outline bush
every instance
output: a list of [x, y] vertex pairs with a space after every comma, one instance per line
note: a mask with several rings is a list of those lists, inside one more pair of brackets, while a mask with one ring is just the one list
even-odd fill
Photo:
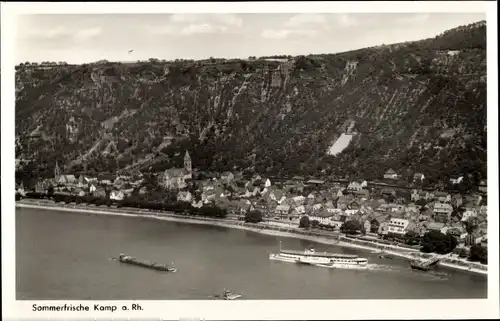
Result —
[[421, 240], [421, 238], [419, 234], [414, 231], [408, 231], [404, 236], [404, 240], [405, 244], [412, 245], [416, 245], [420, 244]]
[[254, 223], [258, 223], [262, 221], [262, 213], [259, 211], [253, 210], [255, 211], [248, 211], [245, 215], [245, 222]]
[[342, 225], [340, 229], [342, 233], [349, 234], [356, 234], [363, 229], [360, 223], [356, 220], [350, 220], [348, 221], [347, 221]]
[[487, 248], [480, 245], [473, 245], [470, 249], [469, 260], [473, 262], [479, 262], [483, 264], [487, 264]]
[[422, 246], [421, 251], [425, 253], [429, 253], [446, 254], [452, 252], [456, 247], [458, 243], [454, 237], [450, 235], [446, 235], [438, 231], [430, 231], [425, 233], [422, 239]]
[[310, 225], [310, 220], [308, 216], [305, 216], [301, 217], [301, 218], [299, 222], [299, 228], [309, 228], [311, 224]]

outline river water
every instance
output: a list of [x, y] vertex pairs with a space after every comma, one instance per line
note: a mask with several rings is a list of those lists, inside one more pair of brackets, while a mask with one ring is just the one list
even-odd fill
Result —
[[[83, 300], [89, 299], [98, 300], [160, 300], [177, 299], [208, 300], [225, 288], [243, 294], [243, 299], [399, 299], [472, 298], [487, 298], [487, 277], [439, 267], [436, 271], [429, 273], [413, 271], [409, 268], [409, 263], [398, 259], [380, 259], [366, 251], [324, 245], [302, 240], [263, 235], [252, 232], [225, 228], [169, 222], [149, 219], [99, 215], [23, 208], [16, 210], [16, 294], [18, 300], [60, 300], [64, 299]], [[305, 266], [269, 260], [267, 255], [278, 250], [280, 239], [284, 248], [301, 250], [312, 245], [317, 251], [355, 254], [369, 258], [371, 268], [365, 271], [329, 269]], [[164, 273], [138, 267], [124, 265], [110, 259], [123, 253], [159, 263], [174, 263], [178, 269], [178, 273]]]

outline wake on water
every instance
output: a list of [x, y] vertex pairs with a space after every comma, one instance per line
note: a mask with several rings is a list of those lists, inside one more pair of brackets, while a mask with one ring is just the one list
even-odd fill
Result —
[[379, 264], [373, 264], [368, 264], [367, 270], [377, 272], [377, 271], [381, 272], [385, 272], [398, 273], [407, 272], [420, 273], [424, 277], [429, 278], [435, 280], [446, 280], [450, 278], [450, 273], [445, 272], [441, 271], [415, 271], [409, 267], [407, 268], [395, 266]]

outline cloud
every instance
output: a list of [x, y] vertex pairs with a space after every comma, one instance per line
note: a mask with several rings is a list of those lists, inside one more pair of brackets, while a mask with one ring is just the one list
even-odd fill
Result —
[[223, 26], [216, 26], [209, 24], [204, 23], [206, 24], [193, 24], [181, 29], [180, 33], [185, 35], [196, 34], [207, 34], [212, 33], [225, 32], [227, 31], [227, 27]]
[[70, 30], [67, 29], [69, 28], [65, 28], [62, 26], [58, 26], [53, 28], [47, 29], [33, 29], [28, 31], [27, 34], [29, 36], [38, 38], [49, 39], [58, 38], [64, 36], [68, 36], [72, 34]]
[[284, 29], [280, 30], [266, 29], [268, 30], [264, 30], [261, 34], [261, 37], [271, 39], [285, 39], [294, 36], [304, 36], [309, 37], [313, 36], [317, 34], [317, 31], [313, 30], [300, 30]]
[[165, 35], [172, 34], [176, 32], [176, 29], [172, 26], [166, 25], [168, 26], [152, 27], [148, 28], [149, 30], [147, 31], [157, 35]]
[[417, 14], [412, 14], [406, 15], [402, 17], [397, 18], [397, 22], [402, 23], [408, 23], [412, 24], [417, 23], [422, 23], [426, 21], [430, 18], [430, 14], [424, 13], [419, 13]]
[[56, 27], [47, 29], [42, 28], [28, 31], [26, 35], [33, 38], [50, 40], [48, 39], [59, 39], [65, 37], [72, 37], [78, 40], [88, 39], [97, 36], [102, 33], [102, 29], [97, 27], [93, 28], [89, 28], [76, 30], [61, 26]]
[[75, 35], [75, 38], [80, 39], [89, 39], [97, 36], [101, 34], [102, 33], [102, 29], [100, 28], [88, 28], [86, 29], [78, 30]]
[[327, 20], [325, 16], [321, 14], [300, 14], [292, 16], [289, 20], [287, 20], [284, 25], [287, 27], [296, 27], [306, 25], [325, 25], [327, 24]]
[[337, 16], [337, 20], [336, 18], [338, 24], [343, 27], [353, 27], [358, 25], [359, 24], [358, 19], [355, 18], [348, 14], [341, 14]]
[[235, 27], [240, 28], [243, 24], [243, 19], [233, 14], [176, 14], [171, 17], [171, 21], [175, 23], [196, 23], [200, 24], [203, 23], [210, 23], [215, 24]]

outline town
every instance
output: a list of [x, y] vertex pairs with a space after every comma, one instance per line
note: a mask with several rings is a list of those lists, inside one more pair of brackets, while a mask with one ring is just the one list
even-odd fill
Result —
[[[459, 255], [483, 263], [487, 263], [487, 187], [484, 180], [475, 190], [465, 193], [417, 188], [425, 179], [424, 173], [415, 173], [413, 182], [402, 185], [395, 171], [389, 168], [379, 182], [369, 182], [362, 180], [331, 180], [297, 176], [290, 178], [263, 177], [258, 174], [245, 175], [240, 172], [206, 173], [193, 169], [191, 158], [186, 150], [183, 168], [171, 168], [156, 174], [113, 175], [107, 174], [94, 177], [63, 173], [56, 163], [53, 179], [41, 179], [30, 188], [24, 188], [22, 181], [16, 188], [16, 199], [28, 198], [32, 195], [50, 195], [56, 200], [81, 203], [85, 199], [94, 198], [88, 202], [96, 205], [141, 207], [138, 202], [168, 203], [185, 205], [156, 208], [176, 210], [180, 208], [184, 212], [199, 209], [215, 208], [224, 214], [214, 216], [243, 220], [254, 223], [264, 221], [280, 226], [289, 226], [321, 230], [334, 233], [361, 234], [369, 239], [398, 241], [410, 245], [422, 245], [426, 252], [448, 253], [452, 250]], [[450, 247], [441, 248], [437, 245], [425, 245], [422, 241], [426, 234], [451, 237], [457, 241]], [[463, 181], [463, 177], [450, 178], [450, 186], [459, 186]]]

